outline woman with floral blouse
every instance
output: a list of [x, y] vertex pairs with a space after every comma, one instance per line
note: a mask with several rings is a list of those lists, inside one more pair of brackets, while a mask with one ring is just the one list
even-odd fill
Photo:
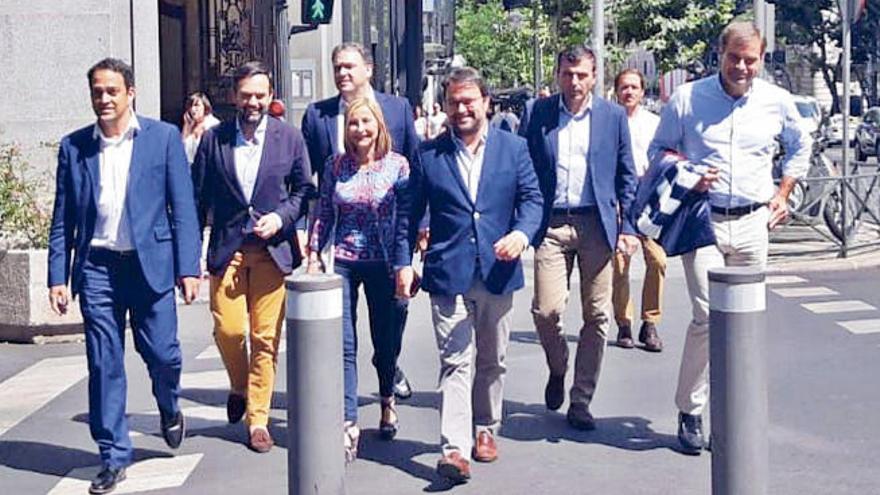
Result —
[[406, 158], [392, 151], [391, 139], [378, 104], [370, 98], [362, 98], [351, 103], [345, 113], [345, 153], [331, 157], [325, 165], [317, 211], [310, 235], [308, 273], [314, 273], [326, 270], [319, 254], [332, 237], [333, 271], [343, 277], [343, 354], [345, 401], [345, 442], [347, 458], [351, 461], [356, 457], [359, 434], [357, 423], [357, 303], [359, 286], [363, 285], [368, 304], [371, 337], [374, 348], [374, 363], [378, 376], [381, 400], [380, 435], [385, 439], [391, 440], [398, 431], [398, 420], [392, 386], [402, 337], [402, 321], [407, 307], [393, 297], [395, 290], [390, 255], [393, 238], [396, 199], [409, 177], [410, 168]]

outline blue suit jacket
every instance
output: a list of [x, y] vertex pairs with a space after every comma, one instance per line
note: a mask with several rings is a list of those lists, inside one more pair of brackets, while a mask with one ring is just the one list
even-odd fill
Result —
[[[152, 290], [160, 294], [171, 289], [178, 277], [199, 275], [200, 241], [189, 170], [180, 134], [174, 126], [138, 115], [140, 130], [135, 131], [126, 198], [126, 212], [132, 231], [132, 239], [145, 279]], [[100, 184], [99, 167], [100, 139], [94, 137], [94, 125], [89, 125], [63, 138], [59, 150], [53, 218], [49, 238], [48, 286], [64, 285], [70, 280], [73, 295], [79, 292], [83, 267], [94, 232], [97, 213], [97, 191]]]
[[[627, 213], [633, 200], [637, 182], [627, 119], [624, 109], [601, 98], [593, 96], [588, 155], [589, 180], [587, 186], [592, 188], [600, 215], [606, 241], [610, 249], [615, 250], [618, 233], [635, 234], [635, 229], [626, 215], [619, 215], [618, 211]], [[520, 125], [519, 134], [527, 139], [530, 152], [544, 196], [544, 214], [540, 232], [535, 245], [539, 245], [545, 233], [554, 201], [557, 183], [558, 143], [561, 95], [556, 95], [535, 100], [533, 105], [527, 108]]]
[[310, 167], [301, 133], [293, 127], [273, 117], [267, 116], [268, 121], [260, 164], [250, 202], [245, 198], [235, 172], [234, 153], [237, 132], [234, 120], [224, 122], [206, 132], [200, 144], [193, 167], [193, 180], [201, 225], [205, 226], [209, 213], [212, 217], [212, 227], [207, 256], [208, 271], [214, 275], [222, 275], [228, 264], [247, 238], [244, 232], [250, 221], [249, 207], [260, 214], [277, 213], [282, 219], [282, 229], [265, 242], [271, 256], [282, 273], [288, 274], [301, 263], [300, 251], [296, 245], [295, 224], [305, 211], [304, 199], [313, 194]]
[[[309, 104], [304, 115], [302, 123], [302, 132], [307, 145], [310, 162], [319, 179], [323, 177], [323, 167], [328, 158], [337, 152], [337, 118], [339, 114], [339, 103], [341, 96], [337, 96]], [[374, 92], [375, 97], [383, 113], [385, 122], [392, 140], [392, 150], [404, 156], [412, 163], [418, 148], [419, 140], [415, 131], [412, 107], [405, 98]]]
[[428, 293], [444, 295], [463, 294], [471, 288], [479, 259], [479, 273], [489, 291], [496, 294], [506, 294], [523, 287], [524, 279], [520, 260], [508, 262], [495, 259], [493, 244], [512, 230], [522, 231], [531, 241], [535, 237], [541, 222], [542, 197], [525, 142], [518, 136], [489, 127], [476, 202], [471, 200], [456, 161], [456, 147], [449, 130], [436, 139], [422, 143], [412, 168], [409, 183], [400, 197], [395, 252], [395, 267], [410, 265], [416, 227], [428, 205], [430, 209], [430, 241], [425, 257], [423, 287]]

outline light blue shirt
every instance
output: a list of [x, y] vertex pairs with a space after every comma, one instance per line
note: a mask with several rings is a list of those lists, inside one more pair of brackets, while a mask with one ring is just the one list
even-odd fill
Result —
[[718, 167], [720, 175], [709, 191], [710, 204], [722, 207], [735, 207], [770, 200], [775, 193], [772, 175], [772, 160], [776, 147], [775, 138], [779, 137], [786, 154], [781, 162], [783, 175], [798, 178], [804, 177], [809, 167], [812, 139], [808, 133], [802, 132], [798, 124], [798, 112], [790, 92], [761, 79], [754, 79], [747, 93], [739, 98], [732, 97], [723, 89], [719, 76], [716, 75], [678, 87], [661, 112], [661, 120], [647, 153], [652, 157], [666, 149], [673, 149], [685, 155], [687, 160], [697, 165]]

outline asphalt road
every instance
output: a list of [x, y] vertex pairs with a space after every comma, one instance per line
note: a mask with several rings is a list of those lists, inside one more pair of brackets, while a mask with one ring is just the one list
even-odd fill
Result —
[[[563, 414], [546, 412], [541, 398], [547, 371], [528, 311], [531, 287], [516, 294], [515, 323], [509, 350], [504, 423], [499, 442], [500, 458], [495, 464], [474, 466], [472, 482], [453, 489], [435, 477], [439, 437], [436, 352], [425, 295], [413, 301], [401, 364], [417, 389], [414, 397], [400, 405], [401, 432], [393, 443], [379, 440], [375, 429], [378, 423], [377, 382], [369, 363], [370, 349], [366, 327], [360, 328], [361, 458], [347, 469], [348, 494], [409, 494], [429, 492], [528, 494], [537, 493], [710, 494], [710, 456], [688, 457], [676, 452], [674, 390], [684, 331], [690, 310], [678, 259], [670, 262], [661, 332], [667, 350], [659, 354], [609, 347], [593, 410], [599, 421], [596, 432], [576, 432], [567, 426]], [[772, 278], [767, 285], [770, 428], [770, 488], [772, 494], [833, 494], [878, 493], [880, 478], [875, 459], [880, 450], [880, 389], [877, 385], [880, 368], [880, 268], [855, 271], [802, 273], [795, 278]], [[286, 493], [285, 356], [280, 358], [271, 429], [279, 446], [266, 456], [252, 453], [244, 447], [244, 427], [225, 424], [226, 377], [212, 342], [208, 309], [203, 305], [180, 309], [181, 336], [185, 357], [183, 404], [189, 417], [190, 435], [173, 458], [156, 432], [158, 420], [144, 367], [135, 352], [128, 352], [129, 408], [138, 460], [117, 493], [195, 494], [216, 493]], [[0, 493], [33, 494], [83, 493], [98, 461], [86, 421], [86, 385], [82, 343], [44, 345], [0, 345]], [[570, 330], [578, 326], [579, 303], [573, 300], [565, 319]]]

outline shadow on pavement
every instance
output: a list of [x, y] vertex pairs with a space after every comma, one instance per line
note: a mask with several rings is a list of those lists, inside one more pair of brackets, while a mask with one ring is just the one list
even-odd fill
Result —
[[[511, 331], [509, 337], [511, 342], [516, 343], [531, 344], [540, 345], [540, 340], [535, 330], [528, 330], [526, 331]], [[578, 335], [566, 333], [564, 336], [567, 342], [578, 342]]]
[[[101, 459], [97, 453], [68, 447], [37, 442], [23, 441], [0, 441], [0, 464], [13, 469], [62, 477], [66, 476], [74, 469], [101, 465]], [[134, 448], [134, 463], [154, 458], [169, 458], [174, 456], [166, 452]]]

